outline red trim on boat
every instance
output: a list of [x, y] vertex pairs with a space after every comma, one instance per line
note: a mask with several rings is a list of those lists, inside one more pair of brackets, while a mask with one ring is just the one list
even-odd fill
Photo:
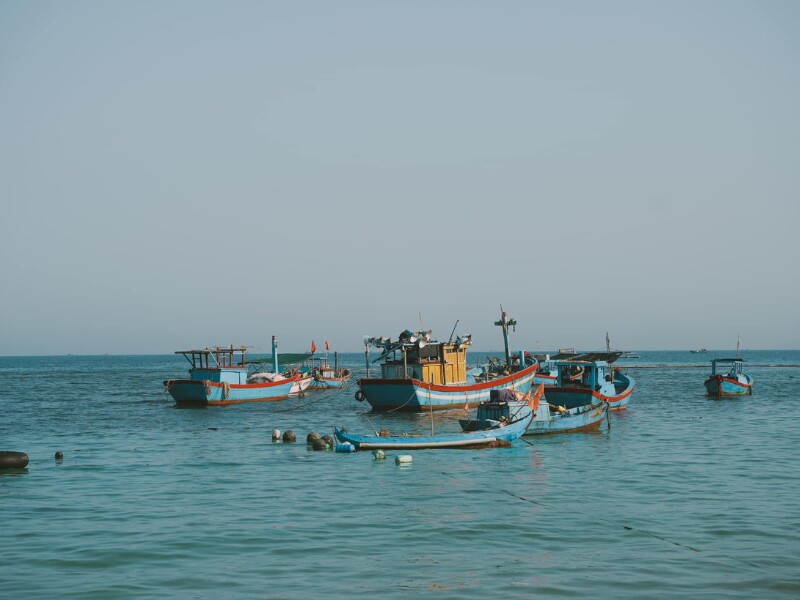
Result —
[[394, 379], [374, 378], [363, 378], [357, 382], [359, 386], [368, 385], [410, 385], [427, 390], [454, 393], [475, 391], [488, 389], [492, 389], [510, 382], [515, 382], [529, 375], [534, 375], [538, 365], [534, 365], [525, 369], [504, 377], [500, 377], [486, 382], [470, 385], [441, 385], [426, 383], [416, 379], [410, 378], [398, 378]]

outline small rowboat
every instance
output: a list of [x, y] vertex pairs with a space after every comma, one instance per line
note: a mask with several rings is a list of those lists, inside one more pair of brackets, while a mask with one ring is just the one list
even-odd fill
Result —
[[335, 428], [335, 437], [342, 443], [348, 442], [358, 450], [371, 450], [376, 449], [391, 450], [438, 449], [474, 449], [509, 446], [524, 434], [533, 417], [533, 413], [528, 407], [519, 418], [507, 424], [500, 424], [494, 427], [478, 431], [455, 433], [446, 433], [435, 435], [415, 435], [411, 434], [389, 435], [360, 435], [352, 434], [341, 428]]

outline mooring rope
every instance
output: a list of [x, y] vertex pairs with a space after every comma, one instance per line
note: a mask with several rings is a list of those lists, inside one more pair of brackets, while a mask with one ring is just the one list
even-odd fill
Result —
[[[673, 540], [659, 535], [651, 531], [637, 528], [624, 524], [620, 526], [627, 531], [631, 531], [643, 534], [679, 547], [687, 549], [699, 553], [704, 552], [697, 548]], [[527, 498], [514, 493], [508, 490], [500, 490], [504, 493], [519, 500], [544, 507], [551, 510], [555, 510], [555, 507], [543, 502]], [[723, 557], [733, 561], [739, 562], [758, 569], [762, 569], [762, 567], [753, 563], [725, 554], [719, 554]], [[621, 525], [610, 520], [595, 516], [595, 520], [607, 525], [617, 527]]]

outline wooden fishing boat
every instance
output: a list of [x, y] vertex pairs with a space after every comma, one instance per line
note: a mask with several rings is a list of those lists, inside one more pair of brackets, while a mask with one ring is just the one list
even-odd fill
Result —
[[457, 433], [447, 433], [428, 435], [405, 434], [395, 435], [358, 435], [352, 434], [341, 428], [335, 428], [335, 437], [341, 442], [347, 442], [351, 444], [358, 450], [382, 449], [387, 450], [442, 449], [474, 449], [509, 446], [523, 434], [533, 418], [533, 414], [528, 406], [527, 410], [523, 408], [515, 419], [509, 422], [498, 423], [483, 430]]
[[[577, 356], [577, 352], [571, 352], [565, 355], [560, 353], [552, 357], [548, 354], [542, 355], [534, 355], [538, 363], [538, 368], [533, 381], [533, 385], [543, 384], [547, 386], [556, 385], [558, 377], [558, 371], [556, 363], [559, 358], [570, 358], [574, 355]], [[580, 380], [583, 374], [582, 366], [575, 364], [571, 371], [570, 377], [573, 381]]]
[[351, 369], [344, 368], [340, 368], [338, 364], [338, 353], [334, 351], [334, 365], [330, 366], [327, 356], [324, 358], [311, 358], [311, 371], [313, 378], [311, 385], [311, 389], [336, 389], [345, 387], [351, 376]]
[[165, 391], [169, 393], [175, 401], [177, 406], [220, 406], [251, 402], [278, 401], [301, 392], [310, 385], [313, 377], [295, 372], [290, 372], [285, 375], [279, 372], [277, 349], [277, 339], [273, 335], [273, 373], [251, 372], [251, 365], [259, 365], [262, 361], [254, 361], [249, 365], [246, 359], [247, 346], [212, 347], [174, 352], [184, 356], [191, 364], [189, 379], [172, 379], [164, 381]]
[[[516, 321], [507, 317], [505, 312], [501, 312], [501, 319], [494, 324], [502, 327], [505, 345], [505, 363], [495, 358], [482, 366], [468, 370], [466, 354], [472, 340], [470, 335], [452, 337], [446, 342], [431, 340], [431, 332], [413, 332], [407, 329], [394, 341], [387, 337], [364, 338], [368, 375], [358, 381], [359, 388], [355, 395], [356, 400], [368, 402], [374, 411], [398, 411], [411, 412], [463, 408], [465, 404], [475, 406], [488, 399], [491, 390], [509, 388], [525, 392], [529, 391], [537, 369], [536, 359], [526, 361], [523, 351], [512, 359], [508, 346], [508, 328], [516, 326]], [[372, 362], [382, 360], [380, 377], [370, 377], [369, 345], [381, 348], [383, 353]]]
[[[558, 377], [556, 385], [547, 387], [545, 393], [548, 403], [570, 409], [607, 402], [609, 410], [618, 410], [626, 408], [635, 386], [634, 378], [622, 373], [620, 369], [612, 369], [609, 362], [617, 359], [621, 353], [606, 353], [598, 352], [578, 355], [572, 360], [557, 360]], [[582, 368], [581, 380], [574, 380], [573, 370], [576, 365]]]
[[711, 374], [704, 382], [707, 392], [709, 396], [732, 396], [752, 394], [752, 388], [753, 382], [751, 377], [743, 372], [743, 367], [744, 359], [738, 358], [720, 358], [711, 360]]
[[571, 433], [596, 431], [601, 425], [608, 412], [608, 404], [603, 402], [570, 408], [552, 405], [541, 400], [545, 384], [540, 384], [529, 404], [521, 393], [513, 392], [513, 396], [507, 395], [511, 390], [499, 390], [488, 403], [480, 403], [475, 418], [460, 419], [459, 423], [464, 431], [472, 431], [478, 429], [484, 429], [496, 423], [509, 419], [520, 406], [530, 405], [534, 411], [534, 416], [523, 436], [528, 436], [559, 433]]

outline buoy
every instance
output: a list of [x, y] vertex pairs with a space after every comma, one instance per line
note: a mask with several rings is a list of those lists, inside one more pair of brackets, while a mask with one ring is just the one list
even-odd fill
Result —
[[281, 438], [281, 433], [279, 429], [273, 429], [272, 434], [272, 439], [275, 440], [280, 440]]
[[326, 450], [328, 447], [327, 443], [323, 440], [323, 439], [319, 438], [313, 441], [311, 445], [312, 445], [313, 450], [317, 451]]
[[384, 460], [385, 458], [385, 452], [381, 449], [375, 449], [377, 450], [373, 450], [372, 454], [373, 454], [375, 460]]
[[395, 457], [395, 463], [399, 465], [400, 464], [408, 464], [412, 463], [412, 459], [413, 460], [411, 455], [399, 455]]
[[320, 439], [320, 435], [318, 433], [311, 431], [307, 436], [307, 443], [311, 444], [314, 440], [319, 439]]
[[286, 442], [295, 442], [296, 440], [296, 435], [294, 431], [292, 430], [288, 430], [284, 432], [283, 437], [283, 441]]
[[21, 469], [27, 467], [29, 462], [29, 458], [27, 454], [23, 452], [9, 451], [0, 451], [0, 469]]
[[359, 390], [355, 393], [355, 400], [360, 402], [364, 401], [366, 397], [363, 391]]
[[55, 454], [55, 460], [58, 461], [62, 461], [63, 459], [63, 454], [61, 451], [57, 451]]
[[356, 450], [355, 446], [348, 442], [336, 444], [335, 448], [335, 452], [355, 452]]

